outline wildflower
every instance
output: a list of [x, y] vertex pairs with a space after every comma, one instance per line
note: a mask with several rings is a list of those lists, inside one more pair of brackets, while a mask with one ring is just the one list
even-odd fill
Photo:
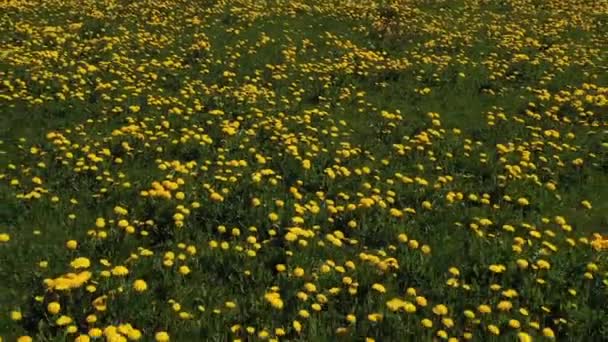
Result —
[[500, 329], [496, 326], [492, 324], [491, 323], [488, 327], [488, 331], [494, 335], [500, 335]]
[[280, 294], [276, 292], [267, 292], [264, 297], [274, 308], [279, 309], [279, 310], [283, 308], [284, 304], [281, 298], [280, 299]]
[[500, 301], [497, 306], [498, 309], [502, 311], [509, 311], [513, 306], [511, 302], [509, 301]]
[[217, 192], [214, 192], [210, 195], [210, 199], [215, 202], [222, 202], [224, 201], [224, 197], [218, 193]]
[[458, 277], [460, 274], [460, 270], [459, 272], [458, 268], [454, 267], [450, 267], [448, 271], [451, 274], [456, 277]]
[[372, 285], [372, 289], [373, 289], [380, 293], [385, 293], [386, 291], [385, 287], [381, 284], [376, 283]]
[[103, 295], [94, 299], [92, 303], [96, 310], [101, 311], [106, 311], [107, 309], [107, 295]]
[[74, 341], [75, 342], [88, 342], [90, 341], [90, 337], [87, 335], [78, 335]]
[[305, 272], [303, 268], [299, 267], [298, 267], [294, 269], [293, 274], [293, 275], [297, 277], [303, 277]]
[[503, 273], [506, 269], [507, 268], [503, 265], [496, 265], [494, 264], [489, 266], [489, 270], [494, 273]]
[[441, 304], [434, 306], [432, 310], [436, 315], [447, 315], [448, 311], [448, 309], [445, 305]]
[[383, 317], [383, 315], [379, 313], [372, 313], [367, 316], [367, 317], [369, 321], [376, 322], [382, 321]]
[[436, 334], [439, 338], [443, 339], [447, 339], [448, 337], [448, 335], [446, 331], [444, 330], [438, 330]]
[[58, 314], [61, 309], [61, 305], [57, 302], [52, 302], [47, 305], [47, 311], [51, 314]]
[[451, 318], [447, 318], [447, 317], [442, 319], [442, 323], [448, 328], [450, 328], [454, 326], [454, 322]]
[[390, 311], [397, 311], [403, 307], [405, 306], [405, 301], [402, 300], [398, 298], [394, 298], [390, 300], [386, 303], [386, 304]]
[[483, 304], [478, 306], [478, 310], [480, 313], [487, 314], [492, 312], [492, 310], [490, 306]]
[[431, 253], [431, 249], [430, 246], [426, 245], [423, 245], [421, 248], [422, 253], [426, 255], [427, 255]]
[[56, 320], [56, 324], [60, 326], [68, 325], [69, 324], [73, 321], [71, 317], [64, 315], [62, 316], [61, 316]]
[[350, 323], [352, 324], [356, 323], [357, 320], [355, 315], [351, 314], [349, 314], [346, 316], [346, 320]]
[[2, 243], [10, 241], [10, 235], [6, 233], [0, 233], [0, 243]]
[[97, 328], [92, 328], [88, 331], [88, 335], [91, 337], [96, 338], [101, 337], [103, 333], [101, 329]]
[[551, 338], [551, 339], [555, 338], [555, 335], [552, 329], [547, 327], [542, 330], [543, 336], [548, 337], [546, 338]]
[[519, 332], [517, 335], [519, 342], [531, 342], [533, 341], [532, 337], [528, 334], [524, 332]]
[[541, 269], [550, 269], [551, 266], [550, 263], [542, 259], [541, 259], [536, 262], [537, 266]]
[[179, 267], [179, 273], [183, 275], [187, 275], [192, 272], [191, 271], [189, 267], [185, 265], [183, 265]]
[[416, 303], [420, 306], [425, 307], [427, 306], [427, 301], [425, 297], [420, 296], [416, 296], [415, 299]]
[[137, 341], [135, 340], [140, 340], [142, 336], [142, 332], [141, 331], [137, 329], [132, 328], [127, 332], [127, 336], [130, 340]]
[[14, 310], [16, 311], [11, 311], [10, 316], [11, 320], [15, 321], [19, 321], [22, 320], [22, 316], [23, 317], [20, 311], [18, 311]]
[[521, 269], [525, 269], [529, 266], [528, 261], [527, 261], [523, 259], [518, 259], [516, 262], [519, 268]]
[[118, 265], [120, 266], [116, 266], [111, 270], [111, 274], [118, 277], [125, 276], [129, 274], [129, 270], [124, 266]]
[[96, 227], [99, 228], [104, 228], [106, 225], [105, 219], [103, 218], [97, 218], [95, 222]]
[[168, 342], [170, 339], [168, 332], [160, 331], [155, 334], [155, 340], [158, 342]]
[[133, 285], [133, 289], [138, 292], [142, 292], [146, 291], [148, 287], [147, 283], [143, 280], [142, 279], [138, 279], [134, 281]]
[[510, 319], [508, 322], [508, 324], [511, 328], [518, 329], [522, 326], [521, 325], [519, 321], [514, 319]]
[[433, 322], [429, 319], [425, 318], [421, 320], [421, 322], [422, 326], [426, 328], [432, 328], [433, 326]]
[[406, 302], [404, 306], [404, 308], [407, 313], [415, 313], [417, 309], [415, 305], [409, 302]]
[[70, 240], [66, 242], [66, 247], [71, 250], [75, 250], [78, 246], [78, 245], [77, 241], [73, 240]]
[[115, 206], [113, 211], [114, 211], [115, 214], [120, 215], [126, 215], [128, 214], [128, 210], [119, 206]]
[[74, 259], [70, 264], [72, 268], [77, 269], [85, 268], [89, 268], [91, 263], [89, 259], [84, 257], [81, 257]]

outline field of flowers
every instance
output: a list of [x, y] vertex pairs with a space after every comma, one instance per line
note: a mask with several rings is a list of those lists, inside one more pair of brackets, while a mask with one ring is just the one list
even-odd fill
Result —
[[599, 341], [608, 339], [608, 2], [591, 0], [8, 0], [0, 2], [0, 341], [378, 341]]

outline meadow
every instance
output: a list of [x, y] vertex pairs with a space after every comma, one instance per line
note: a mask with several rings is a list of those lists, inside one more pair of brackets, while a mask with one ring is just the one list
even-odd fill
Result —
[[607, 341], [608, 329], [608, 2], [585, 0], [8, 0], [0, 2], [0, 341], [450, 341]]

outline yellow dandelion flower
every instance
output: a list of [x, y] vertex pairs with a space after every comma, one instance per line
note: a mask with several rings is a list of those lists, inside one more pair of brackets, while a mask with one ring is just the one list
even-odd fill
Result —
[[426, 328], [430, 328], [429, 329], [433, 327], [433, 323], [430, 319], [426, 318], [425, 318], [421, 320], [421, 325]]
[[47, 311], [51, 314], [57, 314], [61, 310], [61, 306], [60, 303], [56, 302], [52, 302], [47, 305]]
[[385, 293], [386, 291], [386, 289], [382, 284], [376, 283], [372, 285], [372, 289], [380, 293]]
[[166, 342], [170, 341], [170, 337], [168, 333], [163, 331], [158, 331], [160, 332], [156, 332], [155, 337], [155, 341], [160, 342]]
[[70, 249], [71, 250], [75, 250], [78, 246], [78, 245], [77, 241], [74, 240], [70, 240], [66, 242], [66, 248]]
[[129, 270], [125, 266], [119, 265], [120, 266], [115, 266], [111, 271], [111, 273], [112, 275], [120, 277], [125, 276], [129, 274]]
[[142, 279], [138, 279], [134, 281], [133, 285], [133, 289], [137, 292], [142, 292], [146, 291], [148, 287], [147, 283], [143, 280]]
[[442, 304], [438, 304], [432, 308], [433, 313], [434, 313], [437, 315], [447, 315], [448, 311], [448, 307]]
[[71, 317], [64, 315], [62, 316], [61, 316], [56, 320], [56, 324], [60, 326], [64, 326], [69, 324], [73, 321]]
[[6, 233], [0, 233], [0, 243], [4, 243], [10, 241], [10, 235]]
[[81, 257], [74, 259], [70, 264], [71, 267], [75, 269], [88, 268], [89, 268], [91, 264], [89, 259], [85, 257]]

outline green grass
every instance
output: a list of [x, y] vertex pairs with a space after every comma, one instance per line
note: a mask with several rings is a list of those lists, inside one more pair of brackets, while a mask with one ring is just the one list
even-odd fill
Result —
[[[568, 341], [602, 340], [608, 328], [605, 234], [608, 227], [608, 93], [605, 6], [597, 2], [447, 1], [186, 1], [14, 1], [0, 6], [0, 145], [0, 340], [84, 341], [102, 331], [105, 339], [164, 340], [157, 332], [167, 332], [173, 341], [282, 340], [346, 341], [372, 339], [380, 341], [455, 339], [493, 341], [554, 339]], [[65, 280], [70, 272], [91, 272], [83, 283]], [[81, 256], [90, 260], [90, 266], [76, 270], [70, 263]], [[51, 285], [51, 278], [73, 285], [69, 291]], [[140, 293], [132, 286], [137, 279], [146, 281], [147, 289]], [[279, 292], [281, 305], [268, 299], [268, 292]], [[62, 307], [56, 314], [46, 306], [54, 301]], [[393, 312], [387, 304], [401, 301], [404, 306]], [[490, 305], [492, 313], [481, 314], [479, 305]], [[119, 264], [128, 268], [128, 275], [117, 274]], [[66, 247], [69, 239], [79, 242], [76, 249]], [[438, 315], [439, 305], [447, 306], [448, 314]], [[474, 310], [476, 318], [468, 318], [465, 310]], [[423, 319], [430, 319], [433, 327], [423, 327]], [[413, 303], [416, 312], [404, 312]]]

